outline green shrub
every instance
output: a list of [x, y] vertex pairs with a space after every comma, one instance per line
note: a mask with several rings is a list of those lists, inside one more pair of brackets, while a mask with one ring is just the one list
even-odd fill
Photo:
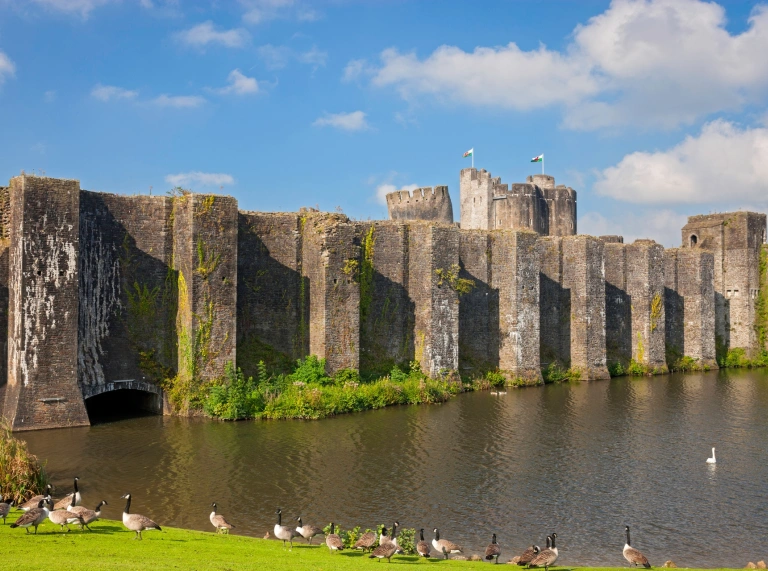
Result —
[[608, 365], [608, 369], [610, 377], [615, 377], [622, 376], [627, 374], [622, 364], [618, 362], [616, 363], [612, 363]]
[[361, 381], [359, 372], [353, 369], [342, 369], [333, 374], [333, 380], [336, 385], [341, 385], [352, 384], [359, 385]]
[[14, 437], [11, 432], [9, 424], [0, 417], [0, 497], [7, 499], [12, 499], [18, 504], [41, 492], [48, 483], [48, 478], [44, 469], [39, 463], [37, 458], [28, 451], [26, 443]]
[[227, 420], [235, 420], [255, 417], [264, 408], [264, 399], [252, 377], [246, 379], [240, 368], [236, 369], [232, 363], [227, 363], [224, 377], [221, 382], [211, 386], [203, 407], [206, 414]]
[[580, 380], [581, 376], [579, 371], [573, 368], [563, 369], [555, 362], [549, 364], [547, 368], [541, 373], [545, 384], [552, 383], [571, 382]]
[[302, 382], [306, 384], [319, 384], [323, 385], [332, 384], [333, 379], [328, 376], [325, 371], [325, 367], [326, 363], [325, 359], [320, 359], [314, 355], [310, 355], [304, 359], [297, 360], [297, 367], [290, 376], [294, 382]]
[[648, 370], [646, 366], [638, 362], [634, 359], [631, 359], [626, 371], [628, 375], [633, 376], [643, 376], [647, 374]]
[[491, 387], [498, 388], [503, 387], [506, 382], [506, 378], [504, 374], [498, 371], [490, 371], [486, 373], [485, 379], [489, 382]]

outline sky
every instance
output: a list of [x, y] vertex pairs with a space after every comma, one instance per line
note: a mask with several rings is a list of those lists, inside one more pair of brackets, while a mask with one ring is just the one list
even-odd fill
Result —
[[174, 187], [236, 196], [241, 210], [296, 211], [303, 205], [342, 211], [354, 219], [386, 219], [385, 193], [403, 188], [448, 184], [458, 221], [458, 171], [471, 165], [462, 153], [473, 147], [475, 164], [510, 184], [542, 170], [530, 158], [543, 153], [545, 172], [578, 191], [578, 232], [625, 235], [625, 241], [650, 237], [669, 247], [680, 245], [680, 229], [690, 214], [743, 210], [768, 211], [768, 4], [731, 1], [721, 4], [696, 0], [533, 1], [279, 0], [0, 0], [0, 183], [22, 172], [80, 180], [83, 189], [128, 194], [164, 194]]

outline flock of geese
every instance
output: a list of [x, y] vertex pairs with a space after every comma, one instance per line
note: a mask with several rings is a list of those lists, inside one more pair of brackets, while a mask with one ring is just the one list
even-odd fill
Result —
[[[326, 534], [321, 527], [304, 524], [301, 517], [295, 518], [299, 526], [282, 525], [282, 510], [278, 508], [276, 512], [277, 520], [273, 530], [275, 538], [283, 541], [283, 547], [287, 541], [292, 549], [294, 538], [303, 537], [311, 546], [313, 537], [325, 534], [325, 542], [331, 553], [345, 549], [343, 541], [339, 535], [335, 533], [335, 523], [330, 523], [330, 533]], [[382, 526], [379, 532], [366, 532], [354, 543], [353, 548], [365, 552], [370, 550], [369, 558], [387, 559], [389, 563], [395, 554], [403, 554], [403, 549], [398, 543], [397, 533], [400, 523], [394, 522], [391, 528], [391, 536], [386, 526]], [[530, 545], [516, 560], [517, 565], [532, 568], [544, 567], [545, 571], [557, 561], [559, 554], [556, 544], [557, 533], [554, 532], [546, 537], [546, 548], [542, 550], [538, 545]], [[429, 558], [434, 550], [437, 555], [447, 560], [451, 554], [463, 554], [463, 548], [455, 543], [441, 537], [438, 527], [433, 529], [434, 537], [430, 543], [424, 539], [424, 528], [420, 528], [416, 551], [420, 557]], [[638, 550], [631, 546], [629, 526], [625, 526], [626, 541], [622, 553], [625, 559], [633, 566], [651, 567], [647, 558]], [[497, 564], [501, 553], [501, 547], [497, 541], [497, 535], [493, 532], [491, 541], [485, 549], [484, 558]], [[215, 510], [211, 515], [211, 520], [214, 524]]]
[[[92, 511], [80, 505], [82, 498], [78, 486], [79, 477], [74, 477], [74, 491], [58, 501], [54, 501], [51, 496], [52, 487], [49, 483], [46, 488], [46, 493], [34, 497], [19, 505], [19, 509], [25, 512], [9, 527], [14, 528], [24, 528], [29, 535], [29, 528], [33, 528], [36, 535], [38, 527], [47, 519], [59, 526], [62, 531], [70, 531], [69, 524], [79, 524], [81, 530], [87, 529], [92, 531], [88, 525], [100, 519], [102, 506], [109, 504], [103, 499]], [[141, 532], [147, 530], [161, 530], [160, 526], [148, 517], [138, 514], [130, 514], [131, 493], [120, 496], [127, 501], [122, 516], [123, 526], [136, 533], [133, 539], [142, 539]], [[0, 501], [0, 514], [3, 518], [4, 525], [14, 501]]]
[[[36, 535], [38, 526], [48, 519], [62, 530], [70, 531], [69, 524], [79, 524], [81, 530], [92, 530], [88, 525], [100, 519], [102, 506], [108, 503], [103, 499], [92, 511], [80, 505], [82, 499], [78, 486], [79, 477], [74, 477], [74, 491], [55, 503], [51, 496], [52, 486], [48, 485], [44, 494], [38, 495], [21, 504], [18, 508], [25, 512], [9, 527], [14, 528], [25, 528], [27, 535], [32, 527]], [[312, 525], [304, 524], [301, 516], [297, 517], [298, 526], [282, 525], [282, 509], [276, 510], [277, 522], [274, 527], [274, 537], [293, 548], [293, 539], [301, 537], [311, 545], [314, 536], [325, 535], [325, 542], [331, 553], [345, 550], [343, 540], [335, 531], [335, 523], [330, 523], [330, 533], [326, 534], [322, 528]], [[370, 552], [369, 558], [387, 559], [389, 563], [395, 554], [404, 554], [397, 535], [400, 524], [395, 521], [389, 530], [385, 525], [377, 532], [366, 532], [353, 544], [353, 549]], [[546, 539], [546, 547], [542, 549], [536, 545], [531, 545], [517, 559], [517, 564], [529, 568], [545, 567], [545, 571], [557, 561], [559, 554], [556, 545], [557, 533], [553, 532]], [[455, 543], [441, 537], [438, 527], [433, 529], [434, 537], [430, 543], [424, 539], [424, 528], [420, 528], [415, 550], [420, 557], [428, 558], [433, 554], [448, 559], [450, 554], [463, 554], [463, 548]], [[120, 496], [127, 501], [122, 516], [122, 523], [129, 530], [135, 532], [134, 539], [142, 539], [142, 532], [148, 530], [161, 530], [160, 526], [148, 517], [130, 512], [131, 493]], [[638, 550], [631, 547], [629, 526], [625, 526], [626, 542], [623, 549], [623, 556], [631, 565], [651, 568], [648, 559]], [[222, 515], [217, 513], [217, 505], [214, 501], [209, 518], [218, 533], [227, 533], [235, 527]], [[497, 562], [502, 552], [495, 532], [484, 553], [485, 560]], [[14, 501], [2, 501], [0, 505], [0, 514], [4, 525]]]

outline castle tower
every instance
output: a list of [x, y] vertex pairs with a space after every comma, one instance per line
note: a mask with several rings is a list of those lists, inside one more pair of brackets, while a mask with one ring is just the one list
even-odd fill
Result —
[[555, 179], [550, 175], [540, 174], [529, 176], [526, 183], [502, 184], [500, 178], [494, 178], [486, 170], [462, 169], [460, 176], [461, 229], [521, 229], [532, 230], [543, 236], [569, 236], [576, 235], [576, 191], [563, 185], [555, 185]]
[[753, 212], [733, 212], [689, 217], [688, 222], [682, 229], [682, 248], [699, 248], [714, 251], [715, 308], [716, 338], [718, 357], [723, 357], [729, 349], [742, 348], [752, 357], [759, 349], [755, 323], [755, 303], [760, 287], [760, 253], [766, 238], [766, 215]]
[[474, 168], [461, 169], [460, 176], [461, 229], [482, 229], [487, 230], [492, 228], [493, 189], [495, 182], [490, 173], [484, 170], [478, 170]]
[[449, 224], [453, 223], [453, 208], [447, 186], [417, 188], [413, 191], [402, 190], [386, 194], [386, 200], [390, 220], [400, 221], [413, 220], [424, 220], [440, 222]]

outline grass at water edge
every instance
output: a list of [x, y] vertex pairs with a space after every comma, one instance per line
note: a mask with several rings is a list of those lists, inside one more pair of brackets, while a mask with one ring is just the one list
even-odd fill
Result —
[[[2, 545], [4, 569], [21, 570], [38, 570], [54, 566], [62, 570], [91, 568], [102, 571], [151, 569], [155, 571], [174, 570], [238, 571], [243, 570], [305, 570], [321, 571], [339, 569], [355, 569], [388, 564], [364, 556], [358, 551], [346, 551], [331, 555], [321, 538], [316, 538], [312, 543], [321, 542], [319, 546], [295, 542], [293, 550], [283, 549], [281, 541], [260, 539], [235, 535], [226, 535], [173, 528], [163, 528], [163, 532], [151, 531], [144, 532], [144, 541], [133, 540], [134, 532], [128, 532], [119, 521], [103, 520], [92, 524], [93, 532], [80, 531], [73, 525], [70, 533], [58, 531], [58, 527], [47, 520], [39, 527], [37, 536], [27, 533], [22, 529], [11, 529], [10, 525], [22, 512], [13, 510], [5, 525], [0, 524], [0, 545]], [[466, 568], [479, 568], [489, 562], [456, 561], [437, 559], [424, 560], [414, 556], [394, 556], [391, 565], [428, 566], [438, 565], [455, 569]], [[559, 566], [554, 571], [617, 571], [626, 567], [607, 568], [567, 567]], [[500, 564], [517, 554], [503, 552]]]

